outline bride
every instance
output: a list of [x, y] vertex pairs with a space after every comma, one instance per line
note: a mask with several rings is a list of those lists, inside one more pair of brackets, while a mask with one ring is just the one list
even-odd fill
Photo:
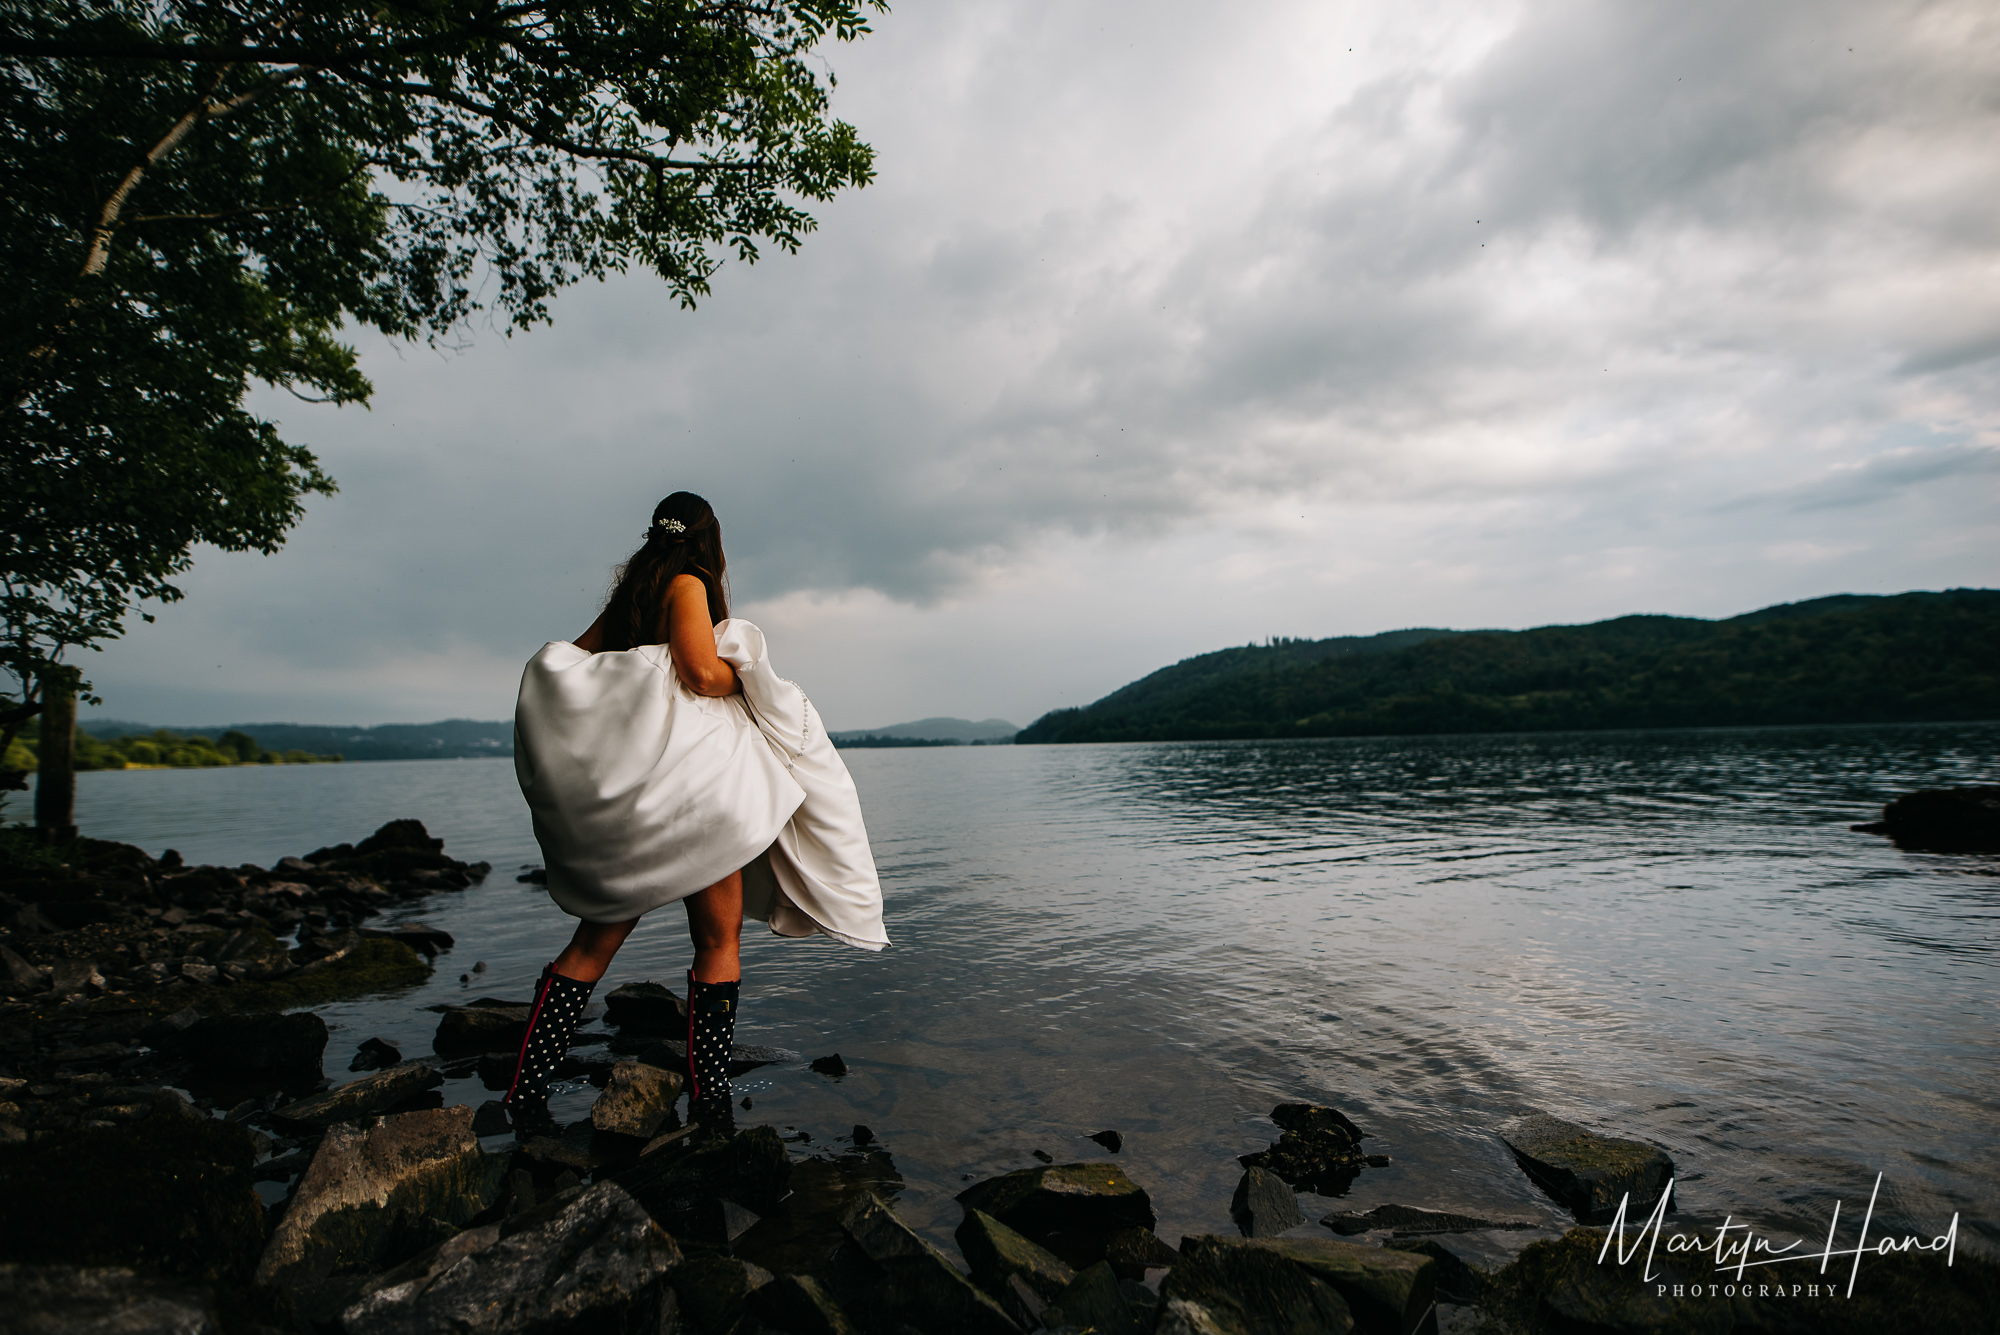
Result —
[[550, 898], [578, 922], [570, 943], [542, 972], [506, 1102], [518, 1110], [541, 1106], [593, 988], [643, 914], [677, 900], [684, 905], [694, 954], [688, 975], [686, 1073], [691, 1103], [728, 1100], [727, 1074], [740, 988], [739, 937], [746, 912], [784, 936], [824, 935], [872, 951], [886, 946], [880, 889], [855, 789], [813, 706], [798, 687], [773, 672], [761, 630], [728, 615], [725, 559], [715, 512], [700, 496], [678, 491], [658, 503], [641, 547], [620, 570], [604, 610], [583, 636], [545, 645], [524, 670], [516, 712], [516, 769], [545, 859]]

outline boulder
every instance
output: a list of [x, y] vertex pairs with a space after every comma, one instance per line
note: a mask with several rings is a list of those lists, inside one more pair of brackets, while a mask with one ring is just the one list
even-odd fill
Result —
[[1162, 1299], [1180, 1298], [1202, 1307], [1223, 1330], [1357, 1331], [1360, 1335], [1412, 1335], [1432, 1308], [1435, 1264], [1428, 1256], [1319, 1238], [1252, 1239], [1204, 1236], [1183, 1238], [1178, 1262], [1161, 1287]]
[[841, 1226], [855, 1247], [880, 1276], [873, 1298], [885, 1316], [920, 1330], [964, 1332], [968, 1335], [1017, 1335], [1021, 1328], [992, 1297], [973, 1285], [948, 1259], [904, 1224], [880, 1198], [868, 1194], [856, 1199], [841, 1219]]
[[1129, 1300], [1109, 1262], [1100, 1262], [1083, 1270], [1050, 1304], [1042, 1320], [1049, 1326], [1072, 1326], [1089, 1330], [1095, 1335], [1145, 1335], [1151, 1328], [1150, 1312]]
[[344, 1335], [430, 1335], [443, 1330], [475, 1335], [549, 1335], [555, 1332], [650, 1332], [676, 1329], [676, 1298], [665, 1281], [683, 1261], [679, 1248], [621, 1188], [607, 1182], [568, 1190], [503, 1222], [469, 1230], [367, 1283], [357, 1300], [340, 1315]]
[[431, 837], [421, 821], [406, 818], [388, 822], [353, 848], [353, 855], [361, 855], [390, 850], [413, 850], [436, 853], [442, 850], [444, 843], [443, 839]]
[[1518, 1230], [1540, 1227], [1532, 1221], [1500, 1221], [1386, 1203], [1364, 1213], [1338, 1212], [1325, 1215], [1320, 1222], [1334, 1232], [1345, 1235], [1354, 1235], [1382, 1229], [1393, 1229], [1399, 1238], [1441, 1233], [1471, 1232], [1491, 1229]]
[[456, 1056], [492, 1052], [517, 1052], [525, 1036], [531, 1011], [530, 1007], [501, 1004], [474, 1005], [449, 1009], [442, 1016], [433, 1041], [433, 1052], [443, 1056]]
[[11, 1335], [219, 1335], [221, 1328], [214, 1317], [210, 1301], [200, 1289], [120, 1267], [0, 1264], [0, 1311], [5, 1311], [4, 1328]]
[[388, 929], [362, 928], [358, 933], [365, 938], [377, 938], [398, 941], [430, 959], [435, 959], [438, 954], [453, 947], [455, 940], [448, 932], [419, 923], [402, 923]]
[[349, 1071], [361, 1071], [385, 1069], [402, 1063], [401, 1051], [385, 1040], [375, 1037], [361, 1043], [349, 1066]]
[[791, 1335], [858, 1335], [855, 1325], [816, 1279], [801, 1275], [779, 1275], [750, 1292], [748, 1305], [752, 1314], [767, 1325]]
[[1107, 1129], [1092, 1134], [1087, 1138], [1103, 1146], [1108, 1152], [1117, 1153], [1122, 1150], [1123, 1140], [1121, 1133], [1115, 1130]]
[[1541, 1112], [1531, 1112], [1499, 1127], [1497, 1133], [1530, 1179], [1584, 1223], [1609, 1221], [1622, 1198], [1631, 1195], [1630, 1211], [1642, 1219], [1667, 1189], [1675, 1171], [1671, 1158], [1658, 1147], [1641, 1142], [1597, 1135], [1583, 1127]]
[[1365, 1136], [1353, 1122], [1336, 1109], [1323, 1105], [1289, 1103], [1276, 1106], [1270, 1115], [1282, 1131], [1279, 1140], [1267, 1150], [1238, 1157], [1243, 1166], [1265, 1168], [1296, 1188], [1328, 1195], [1342, 1194], [1364, 1166], [1378, 1156], [1363, 1156], [1358, 1145]]
[[1274, 1252], [1260, 1248], [1199, 1248], [1200, 1238], [1184, 1238], [1181, 1246], [1183, 1260], [1170, 1271], [1161, 1285], [1161, 1330], [1196, 1330], [1205, 1335], [1346, 1335], [1357, 1327], [1345, 1298], [1325, 1281]]
[[605, 996], [606, 1022], [628, 1035], [686, 1038], [688, 1026], [688, 1016], [684, 1000], [665, 986], [651, 981], [625, 983]]
[[567, 1169], [581, 1176], [614, 1165], [632, 1157], [630, 1142], [614, 1143], [607, 1138], [600, 1138], [589, 1120], [574, 1123], [555, 1134], [531, 1136], [521, 1143], [520, 1154], [526, 1159], [547, 1167], [544, 1178], [557, 1171]]
[[507, 1160], [484, 1152], [471, 1128], [472, 1109], [458, 1107], [405, 1113], [359, 1125], [338, 1125], [326, 1133], [273, 1233], [255, 1272], [259, 1284], [275, 1286], [315, 1281], [339, 1272], [376, 1270], [405, 1259], [434, 1228], [427, 1220], [460, 1228], [498, 1199]]
[[744, 1224], [742, 1217], [725, 1208], [732, 1205], [756, 1215], [776, 1213], [786, 1194], [791, 1167], [784, 1145], [773, 1127], [759, 1126], [730, 1137], [697, 1144], [683, 1141], [646, 1156], [613, 1178], [676, 1238], [712, 1246], [727, 1245]]
[[1105, 1258], [1124, 1279], [1143, 1279], [1145, 1271], [1170, 1267], [1178, 1261], [1178, 1253], [1148, 1229], [1129, 1228], [1113, 1231], [1106, 1236]]
[[475, 1135], [484, 1136], [512, 1133], [513, 1122], [505, 1104], [497, 1100], [487, 1100], [475, 1111], [472, 1126]]
[[591, 1123], [600, 1131], [645, 1138], [651, 1138], [672, 1115], [684, 1081], [679, 1074], [637, 1062], [617, 1062], [611, 1069], [610, 1077], [591, 1109]]
[[835, 1077], [843, 1076], [848, 1072], [848, 1067], [841, 1055], [836, 1052], [828, 1056], [813, 1059], [808, 1066], [815, 1072]]
[[1465, 1305], [1476, 1304], [1484, 1295], [1487, 1281], [1484, 1273], [1434, 1237], [1393, 1240], [1385, 1244], [1391, 1248], [1429, 1256], [1435, 1264], [1434, 1291], [1437, 1301]]
[[444, 1083], [443, 1072], [425, 1062], [412, 1061], [360, 1078], [347, 1084], [279, 1108], [272, 1115], [279, 1120], [310, 1128], [323, 1128], [386, 1111]]
[[267, 1075], [278, 1077], [319, 1076], [328, 1039], [327, 1025], [316, 1013], [302, 1012], [290, 1014], [235, 1014], [201, 1018], [180, 1032], [177, 1051], [202, 1071], [210, 1074]]
[[2000, 852], [2000, 786], [1988, 785], [1919, 791], [1902, 796], [1884, 806], [1881, 822], [1852, 826], [1858, 831], [1888, 835], [1900, 849], [1943, 853]]
[[1247, 1168], [1235, 1190], [1231, 1205], [1231, 1214], [1241, 1234], [1246, 1237], [1273, 1237], [1306, 1222], [1293, 1190], [1277, 1175], [1259, 1167]]
[[708, 1255], [686, 1260], [673, 1272], [672, 1281], [681, 1316], [693, 1330], [711, 1335], [734, 1335], [751, 1311], [750, 1305], [756, 1292], [773, 1281], [772, 1274], [753, 1264], [733, 1257]]
[[61, 959], [53, 962], [49, 970], [52, 991], [59, 997], [76, 995], [105, 989], [106, 981], [93, 961], [69, 959]]
[[0, 944], [0, 969], [4, 969], [4, 978], [0, 978], [0, 986], [9, 995], [21, 995], [38, 991], [51, 985], [49, 971], [33, 964], [6, 946]]
[[967, 1210], [979, 1209], [1058, 1256], [1075, 1269], [1105, 1259], [1108, 1235], [1129, 1228], [1153, 1229], [1157, 1219], [1146, 1192], [1134, 1184], [1118, 1166], [1101, 1163], [1075, 1163], [1024, 1169], [980, 1182], [955, 1197]]
[[[954, 1237], [971, 1270], [973, 1281], [997, 1299], [1019, 1323], [1030, 1327], [1040, 1321], [1043, 1306], [1061, 1294], [1076, 1277], [1076, 1272], [1059, 1258], [981, 1210], [967, 1209]], [[1021, 1302], [1017, 1291], [1025, 1287], [1034, 1301]]]

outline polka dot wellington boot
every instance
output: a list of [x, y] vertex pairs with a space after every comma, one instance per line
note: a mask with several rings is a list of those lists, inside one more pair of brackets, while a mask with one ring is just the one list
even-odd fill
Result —
[[696, 981], [689, 972], [687, 1056], [690, 1100], [695, 1101], [719, 1097], [726, 1100], [730, 1092], [728, 1076], [741, 980], [718, 983]]
[[525, 1109], [544, 1103], [556, 1071], [567, 1052], [572, 1035], [595, 986], [555, 973], [552, 965], [544, 968], [531, 1008], [527, 1029], [518, 1055], [516, 1072], [504, 1101], [510, 1108]]

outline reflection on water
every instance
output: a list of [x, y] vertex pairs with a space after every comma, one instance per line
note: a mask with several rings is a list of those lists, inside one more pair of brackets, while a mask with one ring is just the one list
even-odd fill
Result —
[[[865, 1123], [895, 1159], [905, 1216], [942, 1239], [965, 1178], [1030, 1165], [1036, 1148], [1062, 1159], [1103, 1157], [1090, 1132], [1121, 1130], [1127, 1171], [1155, 1194], [1164, 1237], [1226, 1229], [1236, 1158], [1275, 1137], [1265, 1115], [1281, 1099], [1326, 1100], [1351, 1114], [1393, 1164], [1361, 1173], [1340, 1208], [1392, 1203], [1556, 1220], [1487, 1129], [1528, 1106], [1666, 1145], [1682, 1170], [1684, 1210], [1819, 1232], [1835, 1198], [1855, 1206], [1885, 1171], [1878, 1217], [1934, 1232], [1957, 1210], [1967, 1232], [2000, 1242], [1994, 1025], [2000, 859], [1911, 855], [1845, 828], [1909, 787], [2000, 780], [2000, 725], [848, 752], [883, 870], [895, 949], [876, 956], [822, 942], [747, 941], [744, 1039], [847, 1059], [846, 1078], [768, 1067], [740, 1082], [762, 1119], [832, 1142]], [[418, 1007], [464, 993], [457, 976], [482, 959], [479, 994], [525, 996], [568, 921], [508, 870], [537, 857], [507, 760], [81, 775], [85, 830], [206, 861], [264, 863], [415, 814], [459, 857], [496, 864], [488, 886], [420, 908], [460, 942], [417, 993], [329, 1008], [331, 1073], [371, 1034], [422, 1053], [436, 1020]], [[677, 985], [688, 956], [675, 910], [637, 932], [605, 986], [646, 976]]]

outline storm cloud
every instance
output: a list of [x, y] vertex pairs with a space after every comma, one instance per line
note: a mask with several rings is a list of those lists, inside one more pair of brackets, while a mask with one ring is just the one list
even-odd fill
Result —
[[276, 558], [203, 556], [180, 603], [88, 665], [113, 715], [157, 722], [353, 721], [506, 715], [520, 662], [544, 640], [580, 633], [659, 495], [682, 486], [708, 495], [724, 518], [737, 600], [838, 727], [943, 713], [1016, 718], [1088, 700], [1172, 658], [1261, 636], [1361, 633], [1407, 625], [1518, 626], [1648, 611], [1717, 616], [1822, 593], [1996, 583], [2000, 486], [2000, 17], [1982, 4], [1159, 5], [982, 3], [900, 7], [836, 60], [839, 110], [878, 148], [879, 183], [825, 207], [802, 252], [726, 269], [700, 311], [682, 312], [643, 275], [575, 290], [557, 303], [555, 327], [510, 339], [476, 328], [460, 351], [362, 343], [378, 391], [371, 412], [264, 403], [341, 480]]

